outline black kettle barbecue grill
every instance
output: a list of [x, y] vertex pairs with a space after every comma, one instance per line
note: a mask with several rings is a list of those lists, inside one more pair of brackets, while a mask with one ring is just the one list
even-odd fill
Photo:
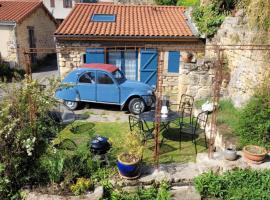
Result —
[[97, 135], [99, 136], [95, 136], [89, 143], [89, 146], [90, 150], [93, 155], [94, 159], [97, 159], [101, 161], [101, 164], [105, 164], [104, 163], [108, 165], [109, 163], [108, 159], [107, 154], [111, 147], [111, 145], [108, 141], [108, 138], [101, 136]]

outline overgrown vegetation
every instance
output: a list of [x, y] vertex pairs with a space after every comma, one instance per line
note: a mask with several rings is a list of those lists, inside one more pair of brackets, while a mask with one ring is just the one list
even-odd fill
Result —
[[223, 22], [227, 13], [223, 11], [221, 11], [217, 5], [213, 4], [208, 4], [210, 5], [203, 6], [199, 6], [195, 7], [192, 13], [192, 16], [197, 26], [200, 33], [206, 37], [210, 38], [211, 37], [215, 34], [220, 26]]
[[106, 192], [104, 193], [108, 194], [104, 197], [104, 200], [169, 200], [170, 197], [169, 192], [169, 187], [168, 183], [164, 182], [162, 182], [159, 187], [154, 185], [149, 188], [146, 189], [146, 188], [139, 187], [135, 192], [129, 193], [121, 190], [118, 190], [112, 187], [112, 185], [106, 185], [105, 190], [106, 188]]
[[204, 197], [221, 199], [224, 200], [234, 199], [235, 200], [254, 200], [269, 199], [270, 193], [269, 180], [270, 182], [270, 170], [254, 171], [256, 170], [246, 169], [247, 170], [237, 169], [239, 170], [225, 172], [223, 175], [219, 175], [212, 172], [205, 173], [195, 178], [194, 182], [196, 190]]
[[177, 1], [178, 0], [155, 0], [156, 4], [161, 5], [176, 5]]
[[252, 26], [250, 27], [254, 27], [258, 28], [258, 30], [265, 32], [270, 32], [270, 20], [269, 22], [270, 14], [270, 0], [243, 0], [242, 5], [246, 4], [245, 5], [245, 6], [247, 13], [249, 24]]
[[236, 132], [240, 138], [240, 144], [243, 146], [249, 144], [254, 144], [258, 145], [263, 146], [269, 149], [270, 147], [270, 89], [269, 80], [270, 76], [268, 76], [263, 83], [256, 91], [255, 94], [248, 103], [242, 111], [240, 115], [239, 122], [238, 126], [236, 128]]
[[6, 92], [4, 98], [0, 106], [0, 152], [1, 174], [4, 181], [0, 181], [4, 185], [1, 185], [3, 191], [0, 194], [0, 199], [6, 199], [15, 198], [20, 188], [26, 184], [32, 184], [38, 179], [39, 175], [36, 170], [38, 162], [37, 161], [47, 148], [49, 138], [56, 134], [57, 128], [54, 123], [47, 117], [47, 113], [50, 107], [53, 106], [55, 101], [53, 97], [57, 81], [53, 80], [50, 80], [50, 86], [42, 90], [38, 81], [30, 81], [27, 78], [19, 83], [21, 84], [3, 85], [0, 87]]
[[192, 6], [199, 5], [200, 1], [198, 0], [178, 0], [177, 2], [177, 6]]
[[0, 60], [0, 81], [5, 82], [10, 82], [14, 79], [18, 81], [18, 80], [22, 80], [24, 76], [25, 72], [23, 69], [13, 68], [12, 68], [7, 64], [3, 63], [2, 64]]

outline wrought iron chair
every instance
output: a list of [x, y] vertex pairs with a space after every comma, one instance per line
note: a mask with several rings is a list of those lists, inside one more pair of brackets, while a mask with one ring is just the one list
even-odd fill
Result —
[[138, 117], [131, 115], [129, 115], [129, 123], [130, 131], [138, 130], [142, 136], [143, 137], [143, 141], [145, 144], [146, 140], [154, 138], [153, 137], [153, 133], [152, 135], [153, 129], [154, 128], [149, 128], [149, 127], [145, 122], [145, 126], [143, 122], [144, 121], [141, 121]]
[[74, 126], [73, 123], [77, 118], [76, 119], [76, 114], [66, 106], [60, 102], [50, 110], [48, 114], [49, 117], [62, 128], [67, 125], [71, 124], [71, 131], [76, 132], [77, 127]]
[[184, 121], [184, 117], [181, 118], [180, 123], [179, 134], [180, 132], [180, 138], [179, 142], [180, 148], [181, 149], [182, 134], [187, 134], [191, 135], [192, 142], [193, 142], [195, 146], [195, 151], [197, 155], [196, 136], [202, 133], [204, 134], [205, 144], [206, 148], [207, 146], [207, 140], [206, 135], [205, 128], [207, 124], [208, 118], [208, 112], [202, 112], [197, 115], [197, 117], [192, 117], [191, 123], [185, 123]]
[[[181, 97], [179, 104], [170, 104], [170, 110], [172, 106], [176, 106], [176, 110], [179, 114], [181, 117], [188, 118], [188, 121], [184, 121], [190, 124], [191, 124], [192, 120], [192, 113], [193, 109], [194, 99], [192, 96], [184, 94], [182, 94]], [[178, 127], [179, 120], [178, 120], [173, 123], [176, 124]]]

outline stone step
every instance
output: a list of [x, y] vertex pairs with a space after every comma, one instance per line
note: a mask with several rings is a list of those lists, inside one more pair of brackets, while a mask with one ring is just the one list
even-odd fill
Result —
[[169, 193], [170, 193], [170, 199], [173, 200], [201, 200], [201, 198], [200, 194], [196, 192], [194, 187], [192, 186], [179, 186], [181, 187], [174, 186], [176, 187], [172, 187]]

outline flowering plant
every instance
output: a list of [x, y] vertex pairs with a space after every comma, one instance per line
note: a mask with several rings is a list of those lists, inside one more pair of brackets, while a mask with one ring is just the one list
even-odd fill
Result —
[[[4, 163], [5, 167], [3, 174], [10, 180], [9, 182], [10, 194], [19, 189], [24, 184], [33, 179], [34, 173], [36, 169], [38, 159], [45, 150], [49, 140], [48, 137], [56, 133], [57, 128], [53, 121], [49, 119], [47, 114], [51, 107], [55, 105], [54, 93], [59, 81], [52, 79], [48, 80], [49, 86], [45, 88], [41, 87], [40, 81], [31, 81], [28, 76], [26, 79], [21, 82], [17, 83], [1, 84], [0, 86], [2, 91], [4, 91], [3, 99], [0, 104], [0, 163]], [[0, 197], [0, 199], [5, 199], [10, 197]]]

